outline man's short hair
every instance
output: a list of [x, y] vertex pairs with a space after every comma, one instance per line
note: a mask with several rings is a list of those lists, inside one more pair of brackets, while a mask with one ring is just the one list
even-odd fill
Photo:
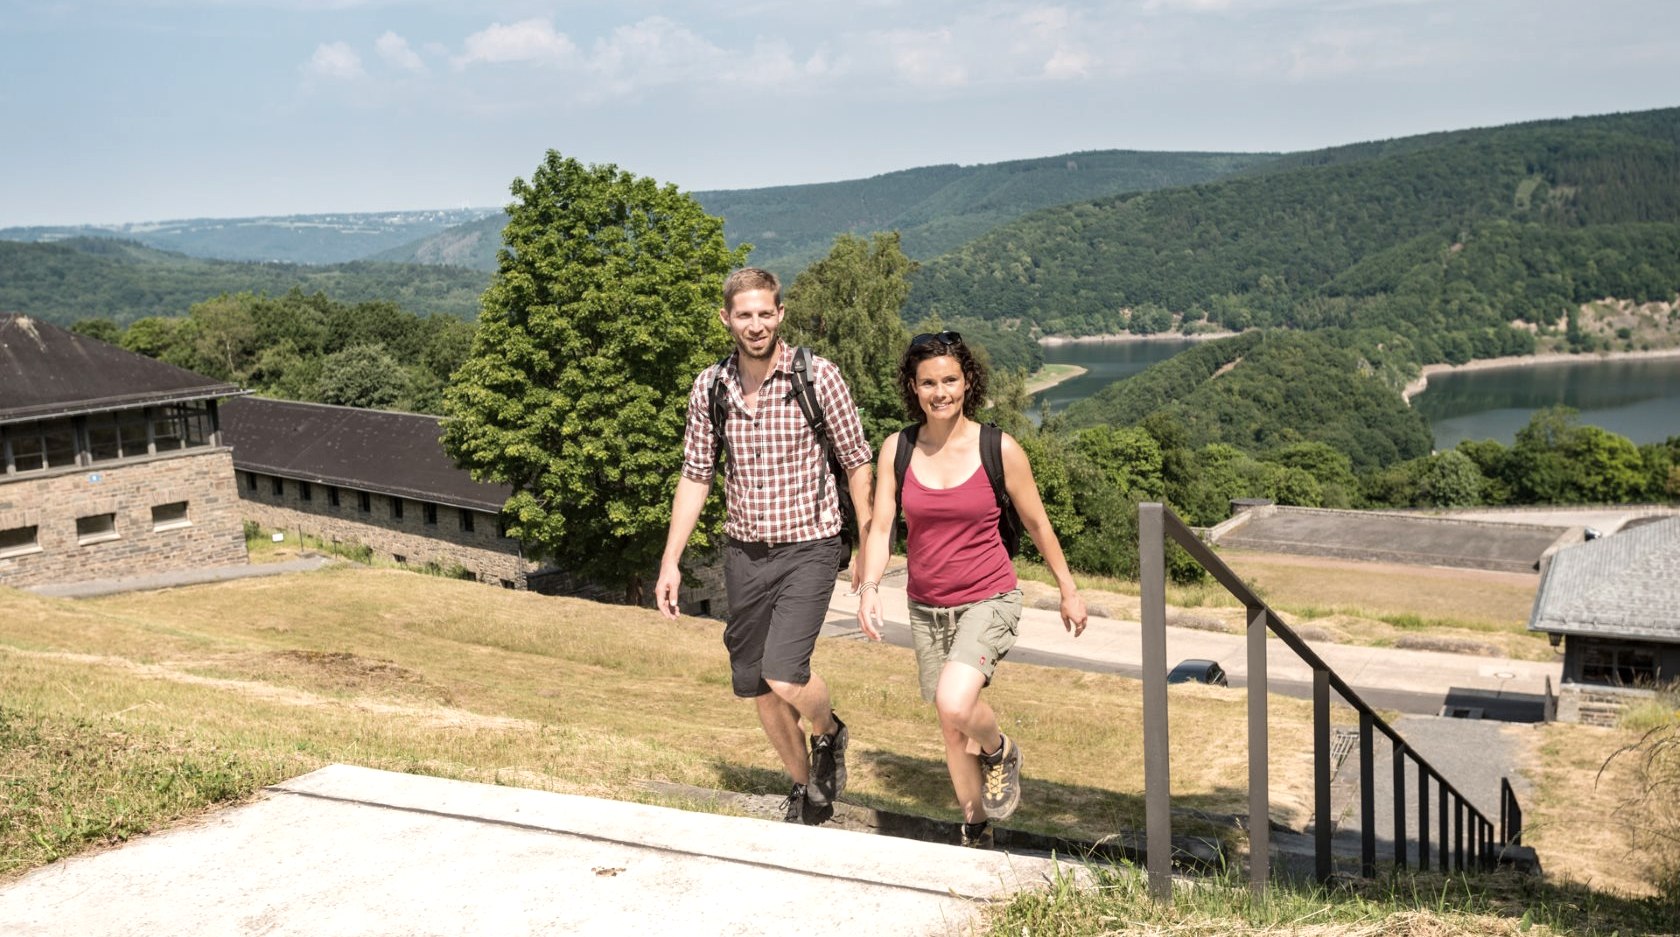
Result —
[[775, 274], [761, 268], [747, 267], [733, 271], [727, 278], [724, 285], [724, 309], [732, 309], [733, 300], [736, 295], [742, 292], [757, 290], [767, 290], [772, 292], [777, 306], [782, 306], [781, 284]]

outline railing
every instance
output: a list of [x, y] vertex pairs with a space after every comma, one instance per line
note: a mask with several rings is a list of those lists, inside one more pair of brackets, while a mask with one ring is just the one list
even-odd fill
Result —
[[[1521, 834], [1521, 809], [1508, 781], [1502, 784], [1498, 843], [1493, 823], [1423, 758], [1250, 589], [1176, 515], [1159, 503], [1139, 504], [1140, 582], [1142, 589], [1142, 654], [1145, 762], [1146, 858], [1151, 892], [1159, 900], [1171, 900], [1171, 840], [1165, 612], [1165, 537], [1169, 535], [1247, 609], [1247, 714], [1248, 718], [1250, 883], [1257, 892], [1264, 889], [1270, 877], [1270, 847], [1267, 710], [1267, 634], [1269, 630], [1312, 669], [1315, 857], [1315, 877], [1326, 882], [1335, 870], [1332, 852], [1330, 691], [1334, 689], [1359, 715], [1361, 875], [1376, 875], [1374, 744], [1377, 732], [1387, 737], [1393, 745], [1394, 864], [1404, 869], [1410, 859], [1406, 783], [1408, 761], [1416, 766], [1417, 868], [1428, 870], [1433, 858], [1439, 869], [1456, 871], [1494, 865], [1501, 845], [1515, 843]], [[1431, 842], [1431, 801], [1435, 804], [1436, 839]]]

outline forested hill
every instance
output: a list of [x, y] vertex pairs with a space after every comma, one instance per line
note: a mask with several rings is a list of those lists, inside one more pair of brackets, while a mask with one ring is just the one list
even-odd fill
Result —
[[361, 262], [324, 266], [204, 260], [150, 248], [131, 242], [98, 237], [47, 243], [0, 242], [0, 311], [23, 313], [65, 326], [86, 318], [107, 318], [120, 325], [148, 316], [185, 316], [192, 304], [226, 293], [253, 292], [279, 296], [295, 288], [307, 293], [324, 292], [345, 303], [388, 300], [415, 314], [444, 313], [470, 320], [476, 318], [479, 298], [490, 280], [484, 272], [453, 267]]
[[[753, 243], [752, 262], [789, 278], [828, 252], [837, 234], [900, 230], [903, 248], [912, 258], [925, 259], [950, 251], [999, 225], [1044, 207], [1125, 193], [1196, 184], [1267, 165], [1278, 158], [1277, 154], [1169, 153], [1108, 150], [972, 166], [944, 165], [910, 169], [859, 180], [741, 190], [704, 191], [693, 193], [709, 213], [724, 217], [730, 244]], [[504, 218], [497, 216], [450, 229], [407, 246], [378, 255], [379, 259], [407, 262], [452, 263], [493, 271]]]
[[[1477, 355], [1521, 351], [1523, 333], [1504, 327], [1514, 317], [1548, 325], [1560, 322], [1575, 305], [1608, 296], [1634, 300], [1673, 299], [1680, 281], [1680, 108], [1439, 134], [1293, 155], [1240, 177], [1188, 187], [1091, 201], [1039, 211], [1002, 227], [927, 265], [915, 278], [908, 315], [1027, 320], [1045, 332], [1064, 334], [1165, 330], [1179, 317], [1238, 329], [1255, 326], [1382, 328], [1425, 342], [1472, 347]], [[1444, 358], [1442, 348], [1424, 348], [1420, 360]]]

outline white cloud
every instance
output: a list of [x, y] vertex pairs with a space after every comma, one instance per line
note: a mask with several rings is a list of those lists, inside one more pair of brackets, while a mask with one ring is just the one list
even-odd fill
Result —
[[577, 56], [577, 47], [567, 35], [556, 31], [550, 19], [531, 18], [508, 25], [496, 23], [481, 31], [468, 36], [464, 43], [465, 52], [455, 60], [456, 67], [462, 67], [479, 62], [488, 63], [529, 62], [567, 64]]
[[411, 71], [425, 71], [425, 65], [421, 58], [409, 45], [406, 39], [392, 31], [387, 31], [376, 40], [375, 47], [382, 58], [393, 66]]
[[347, 43], [341, 42], [319, 44], [309, 62], [303, 68], [306, 73], [318, 77], [340, 80], [353, 80], [363, 76], [364, 72], [360, 56]]
[[954, 88], [967, 85], [970, 73], [961, 60], [961, 50], [950, 27], [932, 30], [895, 30], [877, 34], [877, 38], [884, 48], [893, 71], [901, 78], [913, 84], [931, 87]]
[[688, 82], [715, 80], [729, 70], [730, 56], [726, 51], [679, 24], [660, 15], [615, 29], [606, 37], [594, 43], [587, 67], [607, 82], [610, 90], [628, 94], [642, 88]]

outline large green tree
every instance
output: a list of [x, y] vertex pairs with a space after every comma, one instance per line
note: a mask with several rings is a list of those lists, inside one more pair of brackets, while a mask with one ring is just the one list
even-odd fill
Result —
[[898, 365], [909, 337], [900, 314], [909, 292], [908, 277], [916, 265], [902, 252], [898, 232], [882, 232], [867, 239], [848, 234], [839, 235], [828, 255], [801, 273], [786, 291], [787, 318], [783, 330], [789, 342], [807, 345], [839, 367], [850, 388], [868, 438], [875, 444], [907, 422], [895, 382]]
[[[729, 340], [717, 316], [723, 276], [744, 260], [747, 248], [728, 249], [721, 219], [706, 215], [689, 195], [610, 165], [585, 165], [551, 150], [530, 179], [515, 179], [497, 272], [485, 294], [473, 348], [446, 391], [444, 447], [478, 479], [512, 485], [514, 493], [503, 508], [510, 534], [570, 572], [601, 584], [622, 586], [629, 601], [640, 601], [645, 574], [654, 569], [662, 550], [678, 468], [688, 392], [695, 374], [725, 353]], [[696, 528], [694, 545], [706, 545], [719, 517], [715, 497]]]

